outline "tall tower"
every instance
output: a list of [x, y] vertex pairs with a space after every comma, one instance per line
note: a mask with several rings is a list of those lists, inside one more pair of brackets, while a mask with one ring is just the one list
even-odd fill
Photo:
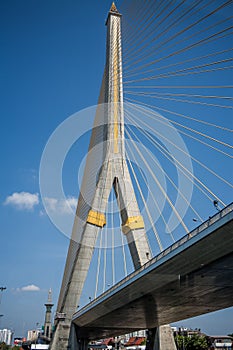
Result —
[[106, 222], [105, 216], [105, 212], [110, 193], [113, 185], [117, 199], [122, 222], [122, 231], [126, 236], [135, 268], [138, 268], [147, 261], [150, 256], [150, 252], [144, 228], [144, 222], [139, 210], [128, 168], [125, 156], [124, 127], [123, 93], [122, 74], [122, 56], [121, 33], [121, 15], [113, 2], [106, 22], [107, 28], [106, 62], [105, 73], [105, 118], [104, 123], [106, 131], [103, 133], [104, 151], [104, 156], [103, 163], [97, 184], [92, 206], [87, 218], [87, 223], [100, 227], [104, 226]]
[[[105, 71], [102, 85], [103, 91], [98, 102], [105, 103], [102, 108], [104, 119], [100, 129], [93, 128], [89, 151], [95, 145], [101, 141], [103, 145], [103, 159], [101, 168], [96, 176], [97, 180], [89, 205], [84, 199], [85, 185], [80, 194], [69, 249], [58, 302], [57, 313], [55, 320], [55, 331], [51, 346], [51, 350], [65, 350], [74, 348], [72, 344], [73, 335], [71, 327], [72, 317], [77, 308], [92, 257], [98, 233], [102, 230], [106, 223], [105, 213], [110, 193], [113, 187], [115, 192], [122, 223], [122, 231], [126, 236], [135, 269], [144, 264], [150, 257], [150, 249], [147, 241], [143, 218], [140, 213], [129, 172], [125, 155], [124, 128], [123, 91], [122, 76], [122, 56], [121, 33], [121, 15], [113, 2], [106, 21], [107, 30], [106, 57]], [[86, 182], [85, 175], [92, 171], [91, 162], [87, 162], [83, 182]]]
[[52, 336], [52, 325], [51, 316], [52, 308], [54, 304], [52, 302], [52, 291], [50, 287], [48, 294], [48, 299], [47, 303], [44, 304], [46, 308], [45, 318], [44, 327], [44, 336], [48, 337], [46, 338], [51, 338]]

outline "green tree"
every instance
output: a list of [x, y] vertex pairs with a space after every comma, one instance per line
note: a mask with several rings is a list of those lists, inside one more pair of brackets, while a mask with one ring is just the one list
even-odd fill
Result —
[[146, 337], [141, 343], [141, 345], [146, 345]]
[[3, 342], [1, 343], [0, 344], [0, 350], [7, 350], [11, 348], [7, 345], [5, 344], [7, 343]]
[[188, 339], [186, 336], [178, 335], [176, 335], [175, 338], [175, 340], [177, 347], [178, 350], [185, 350], [187, 345]]
[[176, 343], [177, 347], [178, 350], [204, 350], [208, 349], [208, 343], [206, 337], [202, 336], [194, 335], [190, 337], [179, 335], [178, 334], [175, 338]]
[[189, 341], [187, 345], [187, 350], [203, 350], [208, 349], [208, 345], [206, 337], [202, 336], [194, 335], [193, 336], [189, 338]]

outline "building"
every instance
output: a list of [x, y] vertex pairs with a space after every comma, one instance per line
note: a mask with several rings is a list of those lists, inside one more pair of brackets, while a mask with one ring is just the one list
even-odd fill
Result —
[[213, 350], [217, 349], [220, 350], [232, 350], [233, 348], [233, 338], [232, 338], [229, 336], [209, 336], [209, 338], [211, 345], [210, 349]]
[[173, 331], [174, 335], [179, 335], [189, 337], [189, 338], [196, 335], [197, 336], [205, 336], [207, 335], [203, 333], [202, 334], [201, 329], [195, 328], [197, 329], [191, 329], [184, 327], [171, 327]]
[[181, 327], [177, 328], [178, 327], [172, 327], [174, 334], [174, 336], [179, 335], [190, 338], [193, 336], [197, 336], [201, 337], [202, 336], [206, 337], [207, 341], [209, 345], [209, 350], [233, 350], [233, 338], [229, 336], [210, 336], [205, 334], [201, 332], [201, 330], [196, 328], [195, 330]]
[[36, 349], [37, 350], [45, 350], [49, 349], [49, 347], [48, 340], [43, 338], [43, 336], [39, 338], [34, 340], [35, 341], [26, 341], [22, 343], [22, 349], [25, 350], [32, 350]]
[[141, 337], [135, 336], [137, 337], [130, 337], [130, 338], [127, 343], [124, 344], [124, 347], [129, 350], [129, 349], [134, 350], [139, 349], [144, 350], [146, 346], [146, 337]]
[[50, 339], [52, 338], [52, 325], [51, 316], [52, 308], [54, 304], [52, 302], [52, 291], [50, 288], [48, 294], [48, 300], [46, 304], [45, 302], [46, 311], [45, 315], [44, 330], [44, 336], [45, 336]]
[[36, 329], [32, 330], [29, 330], [27, 333], [27, 341], [33, 341], [38, 338], [39, 334], [40, 334], [40, 330]]
[[39, 329], [29, 330], [27, 336], [27, 341], [23, 342], [22, 347], [23, 349], [27, 350], [31, 350], [35, 349], [40, 350], [44, 350], [49, 348], [49, 344], [52, 336], [52, 330], [51, 313], [53, 304], [52, 301], [52, 290], [50, 289], [48, 293], [48, 299], [46, 303], [45, 304], [46, 309], [45, 316], [45, 320], [44, 324], [41, 329]]
[[11, 345], [12, 341], [13, 332], [11, 330], [7, 329], [2, 329], [4, 330], [0, 330], [0, 342], [4, 342], [8, 345]]
[[14, 337], [14, 341], [13, 344], [19, 347], [21, 347], [24, 341], [25, 343], [26, 339], [27, 338], [21, 337], [16, 337], [15, 339]]
[[125, 339], [127, 343], [128, 342], [130, 338], [135, 337], [144, 337], [144, 339], [147, 335], [147, 330], [138, 330], [140, 331], [136, 331], [125, 335]]

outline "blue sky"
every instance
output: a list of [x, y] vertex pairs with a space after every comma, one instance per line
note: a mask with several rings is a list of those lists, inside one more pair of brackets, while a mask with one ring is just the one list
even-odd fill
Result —
[[[52, 287], [54, 300], [56, 301], [62, 276], [68, 243], [68, 239], [57, 230], [46, 216], [41, 216], [40, 212], [43, 208], [38, 194], [39, 205], [32, 197], [32, 206], [22, 208], [12, 205], [4, 205], [6, 198], [16, 192], [39, 194], [38, 174], [41, 155], [49, 136], [58, 125], [71, 114], [97, 102], [105, 59], [105, 20], [110, 2], [52, 1], [47, 2], [15, 1], [0, 1], [1, 27], [1, 151], [2, 166], [1, 177], [1, 260], [0, 266], [1, 284], [7, 287], [7, 291], [3, 293], [1, 311], [4, 315], [1, 326], [14, 328], [17, 336], [21, 336], [26, 329], [35, 327], [36, 322], [43, 323], [44, 311], [43, 305], [47, 298], [47, 290]], [[15, 291], [19, 288], [33, 284], [40, 287], [40, 291], [25, 292]], [[71, 194], [77, 197], [77, 190], [74, 185]]]
[[[105, 20], [111, 1], [63, 1], [59, 0], [41, 1], [23, 1], [1, 0], [0, 5], [1, 82], [0, 87], [1, 103], [0, 107], [1, 121], [1, 181], [0, 204], [1, 227], [0, 264], [0, 286], [6, 286], [7, 290], [3, 292], [0, 313], [4, 315], [0, 321], [0, 327], [14, 328], [16, 336], [24, 335], [27, 330], [35, 327], [37, 322], [44, 324], [44, 303], [46, 302], [48, 289], [52, 287], [55, 306], [57, 301], [69, 240], [52, 223], [46, 215], [41, 201], [39, 183], [39, 167], [42, 153], [49, 137], [59, 124], [72, 114], [97, 103], [105, 61], [105, 37], [106, 31]], [[233, 308], [183, 322], [181, 324], [199, 328], [208, 333], [232, 333]], [[78, 195], [77, 171], [88, 144], [88, 137], [84, 137], [81, 146], [73, 147], [72, 158], [65, 167], [64, 186], [72, 207]], [[225, 190], [223, 197], [226, 204], [230, 203], [230, 194]], [[230, 178], [228, 161], [226, 162], [224, 175]], [[61, 215], [66, 215], [63, 203], [59, 203]], [[203, 217], [208, 217], [208, 208]], [[117, 4], [121, 9], [121, 0]], [[195, 151], [200, 153], [198, 146]], [[200, 111], [195, 106], [195, 112]], [[223, 125], [230, 124], [223, 121]], [[214, 159], [212, 155], [210, 162]]]

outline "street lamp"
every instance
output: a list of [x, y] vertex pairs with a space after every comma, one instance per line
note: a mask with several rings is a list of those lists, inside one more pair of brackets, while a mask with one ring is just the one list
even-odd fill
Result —
[[[2, 292], [7, 289], [5, 288], [7, 287], [0, 287], [0, 291]], [[1, 306], [2, 293], [0, 295], [0, 304]], [[0, 318], [4, 316], [3, 314], [0, 314]]]
[[[1, 320], [1, 318], [5, 315], [1, 314], [0, 314], [0, 322]], [[1, 326], [1, 322], [0, 323]]]
[[[5, 288], [7, 287], [0, 287], [0, 292], [2, 292], [7, 289]], [[2, 293], [0, 295], [0, 303], [1, 305], [2, 297]]]
[[214, 199], [216, 200], [213, 200], [213, 204], [217, 211], [220, 211], [218, 200]]
[[[6, 291], [6, 287], [0, 287], [0, 291], [3, 292], [5, 289]], [[1, 299], [2, 293], [0, 295], [0, 305], [1, 303]]]
[[36, 343], [37, 345], [37, 341], [39, 336], [38, 337], [39, 333], [38, 326], [39, 326], [39, 322], [36, 322], [36, 333], [34, 341], [35, 349], [37, 348]]
[[195, 222], [200, 222], [200, 220], [194, 217], [192, 220]]

